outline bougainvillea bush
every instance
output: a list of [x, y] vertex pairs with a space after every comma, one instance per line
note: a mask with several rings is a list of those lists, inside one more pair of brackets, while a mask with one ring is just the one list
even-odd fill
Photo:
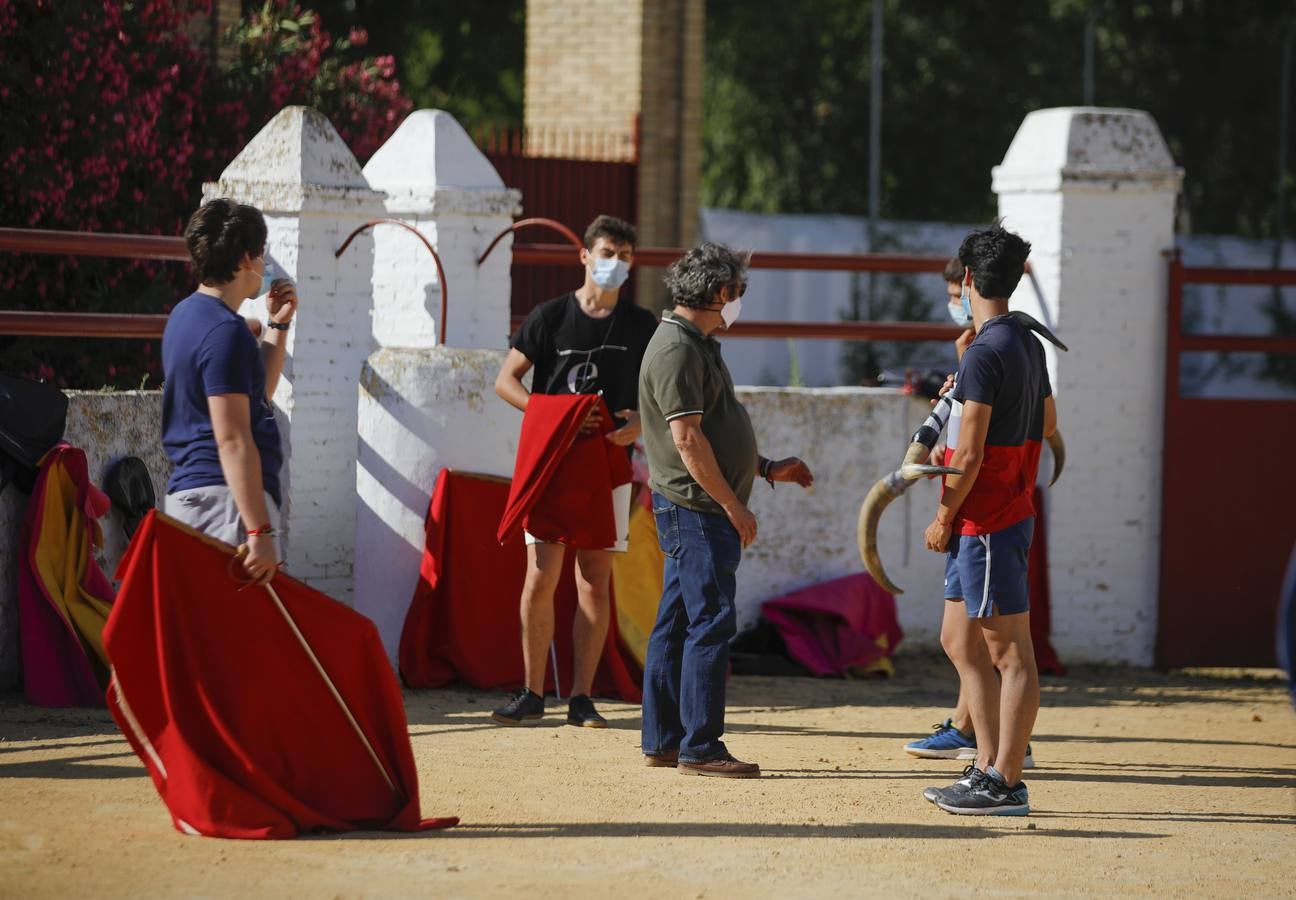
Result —
[[[201, 182], [214, 179], [246, 143], [283, 105], [308, 104], [327, 114], [361, 160], [368, 157], [391, 133], [411, 107], [394, 78], [391, 57], [365, 58], [363, 30], [336, 41], [315, 14], [285, 0], [270, 0], [223, 36], [233, 47], [233, 63], [218, 67], [194, 18], [210, 12], [209, 0], [0, 0], [0, 226], [104, 232], [178, 234], [201, 197]], [[163, 312], [193, 288], [186, 265], [179, 263], [0, 253], [0, 308], [63, 311]], [[161, 375], [157, 342], [96, 339], [44, 339], [0, 337], [0, 371], [50, 379], [64, 387], [157, 385]]]

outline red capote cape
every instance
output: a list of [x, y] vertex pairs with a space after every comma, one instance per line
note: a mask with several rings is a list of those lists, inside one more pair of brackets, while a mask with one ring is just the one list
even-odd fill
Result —
[[114, 599], [114, 589], [95, 561], [92, 550], [103, 543], [98, 521], [110, 508], [110, 499], [90, 482], [85, 452], [61, 442], [43, 457], [20, 533], [18, 571], [19, 626], [24, 688], [28, 701], [38, 706], [102, 706], [109, 673], [101, 635]]
[[[148, 769], [178, 831], [227, 838], [288, 838], [305, 832], [374, 829], [409, 831], [455, 824], [458, 819], [420, 820], [418, 785], [401, 695], [375, 627], [367, 618], [280, 572], [268, 587], [245, 587], [235, 578], [245, 578], [230, 546], [200, 534], [154, 511], [145, 516], [118, 570], [123, 582], [104, 636], [114, 675], [107, 700], [116, 721]], [[294, 625], [328, 677], [327, 681], [298, 638]]]
[[[417, 586], [404, 624], [399, 649], [400, 674], [409, 687], [440, 687], [459, 679], [478, 688], [518, 688], [524, 681], [519, 603], [526, 572], [526, 554], [521, 535], [516, 530], [502, 546], [495, 539], [495, 528], [507, 499], [510, 483], [501, 478], [443, 470], [438, 476], [425, 523], [425, 547]], [[623, 650], [618, 634], [613, 594], [611, 622], [603, 656], [593, 681], [593, 693], [639, 703], [641, 696], [638, 666]], [[554, 683], [552, 667], [547, 668], [546, 690], [561, 687], [564, 696], [570, 692], [572, 672], [571, 623], [577, 605], [572, 553], [567, 554], [554, 599], [556, 653], [558, 658], [559, 684]]]
[[1063, 675], [1066, 671], [1050, 641], [1051, 621], [1049, 577], [1043, 491], [1037, 485], [1034, 490], [1033, 502], [1036, 513], [1033, 536], [1028, 560], [1029, 620], [1033, 649], [1038, 671], [1045, 674]]
[[[606, 549], [618, 540], [611, 503], [611, 488], [631, 482], [634, 473], [624, 448], [609, 442], [602, 436], [615, 428], [608, 407], [599, 394], [558, 395], [531, 394], [523, 419], [511, 490], [495, 536], [501, 545], [521, 527], [544, 542], [555, 542], [582, 549]], [[580, 427], [593, 408], [600, 408], [603, 421], [597, 434], [580, 435]]]
[[876, 584], [869, 574], [860, 573], [809, 586], [765, 602], [762, 606], [762, 615], [776, 626], [792, 658], [818, 676], [845, 675], [850, 668], [864, 668], [892, 655], [903, 636], [898, 620], [894, 596]]

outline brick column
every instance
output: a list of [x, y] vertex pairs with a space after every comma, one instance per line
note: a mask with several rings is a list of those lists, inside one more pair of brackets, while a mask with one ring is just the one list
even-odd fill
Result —
[[[333, 254], [350, 231], [366, 220], [383, 214], [382, 195], [369, 187], [353, 154], [324, 115], [304, 107], [285, 108], [258, 133], [215, 182], [204, 185], [204, 199], [223, 197], [257, 206], [265, 215], [269, 231], [268, 250], [296, 281], [301, 305], [288, 336], [286, 364], [274, 398], [286, 459], [283, 475], [284, 546], [288, 569], [294, 576], [344, 602], [351, 603], [355, 523], [356, 397], [360, 370], [370, 349], [371, 276], [373, 265], [373, 237], [361, 236], [339, 260]], [[256, 313], [256, 301], [248, 301], [244, 313]]]
[[1175, 200], [1182, 178], [1153, 119], [1145, 112], [1119, 109], [1061, 108], [1028, 114], [992, 179], [1004, 225], [1032, 242], [1031, 262], [1045, 301], [1042, 308], [1028, 279], [1015, 292], [1012, 304], [1054, 324], [1070, 353], [1047, 349], [1061, 428], [1068, 446], [1067, 470], [1050, 493], [1050, 567], [1055, 645], [1064, 660], [1152, 664], [1155, 637], [1159, 562], [1166, 291], [1166, 264], [1161, 251], [1173, 246]]
[[358, 499], [356, 527], [356, 608], [374, 620], [392, 660], [417, 579], [424, 538], [423, 524], [436, 478], [445, 467], [510, 476], [520, 416], [494, 395], [493, 382], [508, 344], [511, 240], [507, 236], [480, 268], [476, 262], [488, 243], [510, 224], [520, 205], [520, 193], [507, 187], [454, 118], [442, 110], [421, 110], [411, 115], [364, 167], [370, 185], [386, 192], [386, 213], [418, 228], [433, 243], [442, 259], [448, 291], [447, 346], [439, 345], [440, 283], [432, 258], [417, 237], [398, 227], [380, 225], [375, 231], [373, 351], [364, 367], [359, 394], [359, 455], [355, 483]]

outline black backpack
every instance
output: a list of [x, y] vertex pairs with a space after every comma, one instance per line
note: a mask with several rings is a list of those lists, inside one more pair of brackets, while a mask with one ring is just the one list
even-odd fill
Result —
[[0, 490], [12, 480], [21, 489], [29, 493], [34, 486], [40, 460], [64, 435], [68, 402], [63, 392], [51, 384], [0, 374]]
[[128, 538], [133, 535], [144, 515], [156, 505], [156, 497], [150, 474], [144, 462], [136, 456], [126, 456], [113, 463], [105, 476], [104, 490], [114, 506], [120, 510], [124, 518], [124, 529]]

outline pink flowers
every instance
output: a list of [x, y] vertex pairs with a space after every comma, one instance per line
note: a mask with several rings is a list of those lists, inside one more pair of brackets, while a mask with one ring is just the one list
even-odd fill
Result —
[[[336, 42], [316, 15], [287, 0], [269, 0], [230, 32], [236, 59], [228, 70], [218, 69], [188, 25], [195, 11], [210, 10], [212, 0], [35, 0], [0, 2], [0, 166], [0, 225], [93, 231], [178, 234], [199, 200], [202, 181], [214, 179], [260, 127], [287, 104], [310, 105], [328, 116], [362, 162], [380, 146], [412, 106], [396, 82], [394, 58], [358, 56], [369, 35], [358, 27]], [[182, 263], [0, 254], [0, 285], [8, 308], [161, 313], [192, 290], [191, 276]], [[141, 377], [160, 377], [157, 348], [139, 341], [10, 340], [0, 335], [0, 352], [14, 369], [76, 386], [139, 386]]]

